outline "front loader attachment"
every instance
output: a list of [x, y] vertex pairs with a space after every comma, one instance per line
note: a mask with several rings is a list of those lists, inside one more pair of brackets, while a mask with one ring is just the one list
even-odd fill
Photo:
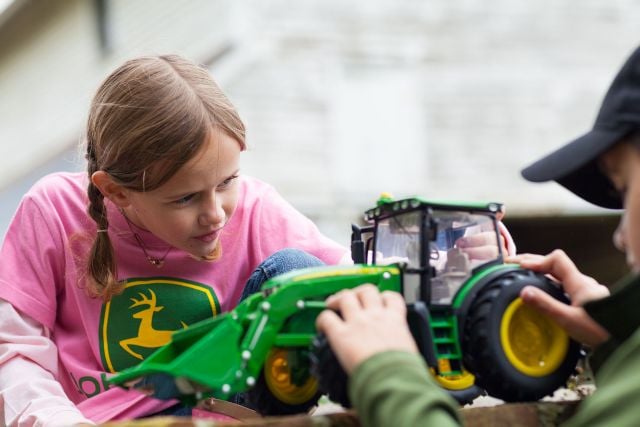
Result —
[[308, 359], [296, 357], [308, 351], [315, 333], [315, 318], [325, 306], [324, 301], [326, 297], [342, 289], [355, 287], [364, 283], [372, 283], [382, 290], [401, 291], [401, 270], [396, 266], [373, 266], [353, 265], [349, 266], [309, 268], [281, 275], [266, 282], [260, 292], [252, 295], [238, 305], [233, 311], [205, 320], [173, 333], [171, 341], [157, 350], [138, 365], [125, 370], [110, 379], [109, 383], [137, 389], [157, 398], [164, 399], [176, 398], [192, 406], [196, 400], [208, 397], [227, 399], [235, 393], [243, 392], [255, 386], [264, 376], [262, 371], [266, 361], [273, 356], [275, 350], [282, 349], [287, 355], [287, 361], [294, 381], [299, 376], [308, 376]]
[[[243, 329], [237, 319], [228, 312], [217, 317], [200, 322], [184, 330], [175, 332], [170, 343], [157, 350], [142, 363], [124, 371], [116, 376], [117, 382], [143, 391], [155, 397], [163, 399], [180, 398], [192, 395], [197, 397], [216, 396], [216, 390], [222, 391], [230, 388], [242, 360], [239, 350]], [[222, 351], [210, 351], [216, 348]]]

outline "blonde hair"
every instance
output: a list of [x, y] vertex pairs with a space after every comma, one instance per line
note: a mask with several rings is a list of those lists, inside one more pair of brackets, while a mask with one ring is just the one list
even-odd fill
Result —
[[[135, 191], [150, 191], [164, 184], [187, 162], [195, 155], [205, 142], [207, 134], [213, 129], [221, 130], [234, 139], [245, 149], [245, 127], [235, 108], [217, 85], [207, 70], [177, 55], [162, 55], [136, 58], [128, 61], [111, 73], [100, 86], [92, 102], [88, 119], [86, 138], [86, 154], [89, 178], [95, 171], [106, 171], [118, 184]], [[88, 290], [90, 295], [107, 299], [121, 291], [122, 285], [118, 282], [115, 255], [107, 232], [98, 232], [90, 252], [87, 265], [89, 276]], [[96, 222], [98, 230], [107, 230], [109, 225], [103, 195], [89, 179], [88, 191], [88, 214]]]

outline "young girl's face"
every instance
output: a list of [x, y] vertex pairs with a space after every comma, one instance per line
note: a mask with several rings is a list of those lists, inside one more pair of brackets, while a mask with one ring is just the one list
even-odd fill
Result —
[[203, 257], [211, 254], [218, 242], [221, 231], [231, 217], [237, 205], [239, 164], [241, 148], [237, 141], [220, 131], [212, 131], [200, 151], [163, 185], [152, 191], [144, 192], [131, 192], [128, 196], [130, 204], [124, 208], [126, 216], [138, 226], [151, 232], [174, 247], [183, 250], [196, 257]]
[[619, 143], [600, 157], [601, 168], [609, 178], [623, 199], [625, 211], [618, 227], [614, 234], [614, 243], [618, 248], [626, 253], [627, 264], [636, 272], [640, 271], [640, 150], [628, 143]]

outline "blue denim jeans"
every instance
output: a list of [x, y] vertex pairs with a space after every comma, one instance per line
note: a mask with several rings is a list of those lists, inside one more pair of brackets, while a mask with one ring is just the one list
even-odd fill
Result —
[[249, 278], [243, 291], [240, 302], [252, 294], [259, 291], [263, 284], [268, 280], [274, 277], [291, 271], [309, 267], [314, 267], [323, 265], [324, 263], [314, 256], [300, 250], [294, 249], [283, 249], [270, 256], [258, 266]]
[[[246, 283], [240, 301], [242, 301], [252, 294], [259, 291], [263, 284], [268, 280], [276, 276], [295, 270], [299, 269], [324, 265], [324, 263], [316, 257], [300, 250], [294, 249], [283, 249], [273, 254], [263, 261], [253, 272]], [[169, 398], [179, 394], [172, 377], [165, 375], [155, 375], [152, 377], [147, 377], [148, 382], [153, 384], [156, 390], [157, 397], [164, 398]], [[191, 408], [185, 406], [181, 404], [177, 404], [162, 411], [148, 416], [166, 415], [171, 416], [187, 416], [191, 415]], [[244, 393], [239, 393], [230, 397], [229, 401], [246, 406], [247, 405]]]

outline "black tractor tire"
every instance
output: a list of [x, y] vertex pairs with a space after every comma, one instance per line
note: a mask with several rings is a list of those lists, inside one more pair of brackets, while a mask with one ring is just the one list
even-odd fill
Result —
[[[300, 399], [295, 399], [295, 402], [290, 401], [286, 401], [278, 397], [278, 392], [272, 389], [265, 377], [265, 370], [272, 369], [268, 364], [270, 359], [268, 356], [265, 364], [254, 386], [246, 392], [246, 405], [264, 416], [287, 415], [306, 413], [311, 409], [316, 406], [321, 394], [318, 390], [318, 386], [310, 391], [307, 389], [304, 393], [309, 396], [300, 401]], [[286, 386], [291, 387], [293, 392], [297, 390], [295, 385], [287, 382]], [[309, 373], [309, 380], [316, 380]]]
[[463, 343], [464, 365], [476, 376], [476, 383], [490, 395], [508, 402], [535, 401], [552, 393], [565, 384], [570, 375], [574, 374], [581, 347], [547, 317], [524, 305], [519, 297], [521, 289], [526, 286], [538, 287], [562, 302], [570, 303], [560, 288], [546, 277], [528, 270], [521, 269], [508, 272], [494, 279], [478, 293], [469, 310], [466, 318]]
[[347, 389], [348, 376], [340, 364], [331, 348], [325, 335], [323, 334], [317, 334], [312, 343], [312, 350], [310, 354], [311, 364], [311, 371], [318, 381], [320, 392], [328, 397], [332, 402], [337, 403], [346, 408], [352, 408]]
[[[325, 335], [319, 333], [314, 339], [312, 345], [312, 350], [310, 355], [311, 361], [311, 369], [312, 373], [318, 380], [320, 392], [328, 397], [331, 401], [339, 404], [343, 407], [349, 409], [352, 405], [347, 390], [348, 376], [340, 364], [331, 348]], [[445, 387], [441, 383], [442, 388], [452, 396], [460, 405], [464, 405], [472, 403], [479, 396], [485, 394], [483, 390], [475, 384], [469, 387], [462, 389], [453, 389]]]
[[462, 406], [470, 404], [478, 397], [486, 393], [479, 387], [474, 385], [470, 387], [463, 390], [445, 390]]
[[[452, 389], [440, 384], [440, 386], [462, 406], [470, 404], [478, 397], [485, 394], [484, 390], [474, 384], [469, 387], [462, 389]], [[436, 377], [436, 381], [438, 381]]]

